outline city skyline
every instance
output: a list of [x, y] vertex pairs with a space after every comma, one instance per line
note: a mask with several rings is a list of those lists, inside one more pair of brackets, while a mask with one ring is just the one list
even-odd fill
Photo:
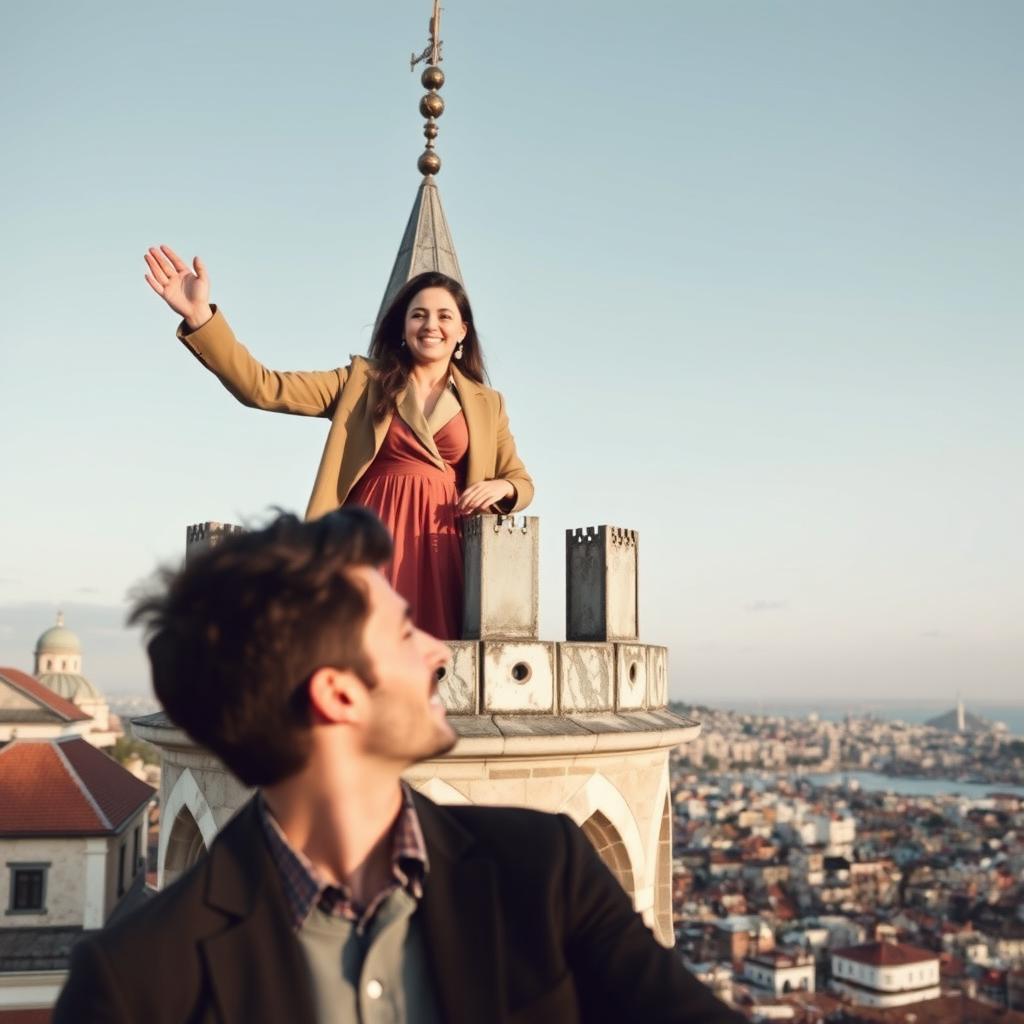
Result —
[[[563, 636], [563, 530], [603, 522], [639, 530], [642, 638], [669, 646], [673, 699], [863, 697], [1013, 699], [1021, 688], [1024, 559], [1017, 535], [1024, 489], [1015, 468], [1024, 452], [1019, 302], [1024, 148], [1013, 125], [1024, 78], [1014, 51], [1024, 12], [1008, 2], [967, 10], [950, 3], [806, 10], [782, 3], [748, 12], [711, 5], [588, 5], [588, 17], [525, 3], [517, 20], [455, 2], [446, 6], [440, 188], [497, 387], [505, 394], [520, 450], [539, 487], [542, 637]], [[328, 368], [363, 350], [418, 180], [420, 86], [403, 61], [424, 43], [429, 4], [408, 0], [385, 9], [341, 13], [325, 4], [285, 13], [257, 4], [243, 23], [216, 9], [205, 13], [203, 53], [186, 22], [165, 24], [122, 2], [48, 18], [46, 5], [13, 12], [2, 76], [9, 103], [0, 118], [10, 148], [0, 206], [6, 233], [0, 275], [9, 289], [0, 371], [9, 382], [2, 445], [10, 490], [0, 562], [0, 663], [28, 667], [32, 644], [62, 606], [85, 647], [85, 673], [109, 694], [147, 689], [140, 641], [123, 630], [126, 592], [161, 562], [181, 557], [188, 522], [264, 518], [269, 506], [304, 507], [323, 437], [322, 425], [239, 408], [173, 339], [174, 320], [142, 282], [144, 246], [162, 241], [207, 259], [216, 298], [254, 354], [276, 368]]]

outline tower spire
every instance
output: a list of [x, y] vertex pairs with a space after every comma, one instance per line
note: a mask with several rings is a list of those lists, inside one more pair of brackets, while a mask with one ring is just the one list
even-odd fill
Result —
[[434, 147], [438, 133], [437, 120], [444, 112], [444, 101], [438, 92], [445, 82], [445, 75], [438, 65], [443, 60], [440, 33], [441, 9], [439, 0], [433, 0], [433, 12], [429, 24], [428, 44], [419, 55], [413, 53], [410, 58], [410, 70], [420, 63], [425, 63], [420, 80], [427, 92], [420, 98], [419, 111], [426, 120], [423, 130], [427, 145], [417, 161], [417, 168], [423, 176], [392, 270], [377, 317], [378, 323], [400, 288], [411, 278], [422, 272], [436, 270], [462, 282], [461, 272], [435, 179], [441, 168], [441, 160]]
[[434, 150], [434, 141], [439, 133], [436, 121], [444, 112], [444, 102], [439, 92], [445, 81], [444, 73], [440, 68], [442, 42], [439, 35], [441, 14], [440, 0], [434, 0], [432, 16], [429, 23], [429, 44], [418, 57], [414, 53], [410, 59], [410, 71], [422, 60], [427, 65], [421, 75], [421, 83], [427, 91], [420, 101], [420, 113], [427, 119], [423, 131], [426, 140], [426, 147], [416, 165], [423, 175], [437, 175], [441, 166], [441, 160]]

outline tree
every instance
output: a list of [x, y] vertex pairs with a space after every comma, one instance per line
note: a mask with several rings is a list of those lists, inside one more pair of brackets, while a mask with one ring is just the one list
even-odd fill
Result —
[[142, 740], [126, 736], [119, 736], [111, 748], [107, 748], [107, 753], [120, 764], [124, 765], [134, 756], [140, 757], [144, 764], [155, 765], [160, 765], [160, 755], [156, 747]]

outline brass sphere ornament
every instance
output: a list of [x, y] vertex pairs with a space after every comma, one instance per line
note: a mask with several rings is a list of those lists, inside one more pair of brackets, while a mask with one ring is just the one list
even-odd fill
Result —
[[441, 158], [429, 148], [422, 153], [417, 162], [417, 166], [421, 174], [425, 176], [436, 175], [439, 171], [441, 167]]
[[436, 93], [431, 92], [424, 95], [421, 99], [419, 107], [421, 115], [428, 118], [436, 118], [441, 116], [444, 111], [444, 100]]
[[424, 69], [421, 76], [421, 82], [424, 88], [432, 90], [437, 90], [443, 86], [445, 79], [443, 71], [435, 65], [431, 65]]

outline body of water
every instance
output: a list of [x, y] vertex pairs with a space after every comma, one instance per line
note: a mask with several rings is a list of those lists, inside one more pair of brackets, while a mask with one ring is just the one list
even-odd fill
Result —
[[958, 795], [972, 799], [981, 799], [995, 792], [1011, 793], [1024, 798], [1024, 786], [1017, 786], [1000, 783], [973, 783], [942, 779], [893, 777], [865, 771], [814, 774], [809, 772], [797, 777], [804, 778], [816, 785], [841, 785], [848, 781], [856, 780], [864, 792], [890, 792], [907, 796], [925, 796]]
[[[920, 701], [821, 701], [815, 702], [779, 701], [733, 701], [709, 700], [705, 702], [710, 707], [753, 714], [806, 718], [813, 713], [825, 721], [842, 721], [848, 714], [859, 719], [871, 716], [884, 720], [919, 724], [955, 708], [955, 702]], [[1024, 738], [1024, 704], [968, 702], [964, 704], [968, 711], [990, 722], [1003, 722], [1012, 736]]]

